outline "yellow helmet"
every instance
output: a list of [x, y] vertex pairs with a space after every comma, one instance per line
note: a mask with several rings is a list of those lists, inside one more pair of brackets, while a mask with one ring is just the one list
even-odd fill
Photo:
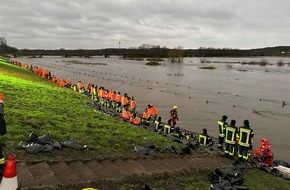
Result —
[[177, 106], [173, 106], [173, 109], [177, 109]]

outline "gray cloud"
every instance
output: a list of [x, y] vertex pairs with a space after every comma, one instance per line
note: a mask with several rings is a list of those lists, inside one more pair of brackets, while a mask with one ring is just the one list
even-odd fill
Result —
[[124, 48], [135, 47], [145, 43], [170, 47], [182, 46], [186, 48], [211, 47], [251, 48], [281, 45], [289, 45], [289, 37], [290, 29], [289, 12], [290, 2], [282, 0], [273, 1], [269, 0], [260, 1], [256, 0], [233, 1], [229, 0], [146, 0], [69, 0], [52, 0], [48, 1], [40, 0], [2, 0], [0, 8], [0, 36], [6, 38], [8, 44], [20, 48], [45, 48], [49, 49], [64, 48], [74, 49], [79, 48], [86, 48], [91, 49], [113, 47], [118, 47], [119, 40]]

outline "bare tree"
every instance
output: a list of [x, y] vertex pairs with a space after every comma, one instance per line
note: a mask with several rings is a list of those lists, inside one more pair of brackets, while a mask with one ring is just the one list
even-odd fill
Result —
[[6, 47], [7, 43], [7, 42], [5, 38], [4, 37], [0, 37], [0, 45], [5, 45]]
[[168, 55], [170, 62], [175, 63], [173, 62], [177, 62], [179, 63], [183, 62], [183, 47], [181, 46], [179, 46], [173, 49], [170, 49]]

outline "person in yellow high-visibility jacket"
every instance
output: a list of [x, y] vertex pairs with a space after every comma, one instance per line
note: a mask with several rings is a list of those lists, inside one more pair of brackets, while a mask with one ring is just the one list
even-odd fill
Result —
[[223, 115], [221, 120], [218, 120], [217, 122], [219, 130], [219, 140], [218, 147], [219, 149], [223, 149], [224, 140], [225, 134], [225, 127], [227, 124], [226, 119], [227, 121], [227, 116], [225, 115]]
[[224, 151], [226, 156], [230, 156], [230, 157], [234, 156], [236, 148], [236, 140], [238, 128], [235, 126], [236, 122], [235, 120], [231, 120], [230, 124], [225, 126], [225, 149]]
[[252, 147], [254, 135], [254, 133], [253, 129], [250, 128], [249, 122], [248, 120], [244, 120], [244, 125], [240, 127], [239, 128], [237, 134], [237, 138], [239, 139], [238, 146], [239, 144], [238, 158], [241, 160], [248, 160], [249, 155], [249, 151]]

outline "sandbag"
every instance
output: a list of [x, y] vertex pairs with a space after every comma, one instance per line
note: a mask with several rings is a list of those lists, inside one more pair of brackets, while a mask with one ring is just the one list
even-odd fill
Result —
[[71, 137], [68, 141], [62, 142], [60, 142], [61, 145], [67, 147], [78, 150], [82, 150], [86, 149], [86, 145], [83, 145], [85, 146], [79, 144], [74, 141], [73, 137]]
[[23, 143], [22, 146], [28, 153], [36, 153], [41, 151], [45, 149], [46, 147], [46, 145], [36, 143], [32, 142], [33, 143]]

